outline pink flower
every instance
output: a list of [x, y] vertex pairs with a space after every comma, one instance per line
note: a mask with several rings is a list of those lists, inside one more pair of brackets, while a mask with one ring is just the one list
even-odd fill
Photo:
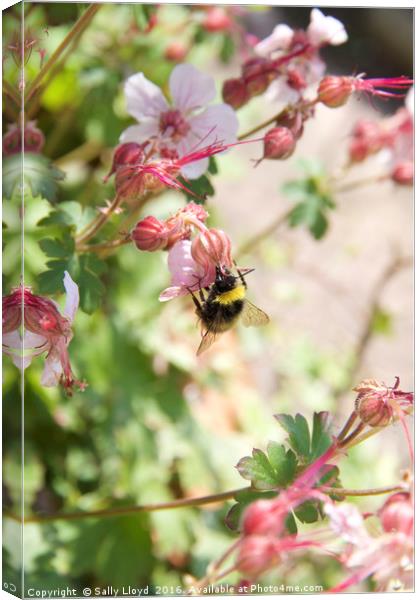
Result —
[[276, 78], [270, 85], [267, 91], [267, 97], [270, 101], [279, 102], [286, 105], [295, 103], [299, 101], [308, 87], [320, 81], [325, 71], [325, 64], [319, 55], [319, 49], [326, 44], [339, 45], [347, 41], [347, 35], [343, 24], [335, 18], [326, 16], [318, 9], [313, 9], [311, 13], [311, 21], [306, 31], [295, 31], [285, 24], [277, 25], [270, 35], [255, 46], [255, 50], [258, 56], [275, 60], [284, 55], [292, 52], [299, 47], [304, 47], [306, 51], [287, 64], [282, 70], [282, 76]]
[[212, 284], [216, 278], [215, 265], [210, 265], [208, 270], [205, 269], [194, 260], [191, 253], [191, 248], [192, 242], [189, 240], [180, 240], [174, 244], [168, 253], [168, 267], [171, 274], [171, 286], [163, 291], [159, 296], [159, 300], [163, 302], [181, 296], [188, 294], [189, 290], [194, 291]]
[[[12, 290], [11, 294], [3, 298], [3, 351], [12, 358], [15, 365], [22, 370], [28, 367], [34, 357], [47, 352], [44, 369], [41, 379], [42, 385], [49, 387], [61, 384], [70, 395], [74, 384], [83, 391], [85, 384], [75, 379], [72, 372], [67, 348], [72, 338], [71, 325], [74, 319], [79, 303], [79, 295], [78, 288], [66, 270], [63, 281], [67, 295], [65, 307], [62, 315], [58, 310], [56, 304], [50, 299], [32, 294], [30, 288], [20, 287]], [[20, 332], [22, 320], [22, 306], [24, 333], [22, 338]]]
[[[175, 67], [170, 75], [169, 86], [172, 99], [171, 106], [167, 101], [160, 88], [146, 78], [143, 73], [134, 74], [126, 81], [124, 90], [129, 114], [139, 121], [138, 125], [131, 126], [122, 133], [120, 141], [141, 143], [150, 140], [158, 141], [158, 147], [177, 151], [180, 156], [188, 154], [203, 142], [211, 144], [217, 141], [229, 144], [235, 142], [238, 128], [238, 120], [232, 108], [225, 104], [217, 104], [206, 107], [216, 96], [216, 89], [212, 77], [201, 72], [189, 64], [182, 64]], [[194, 179], [202, 175], [208, 168], [208, 157], [203, 157], [200, 161], [182, 166], [182, 175]]]

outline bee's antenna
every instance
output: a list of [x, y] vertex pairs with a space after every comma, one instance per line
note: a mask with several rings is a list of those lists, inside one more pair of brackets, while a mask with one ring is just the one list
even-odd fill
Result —
[[255, 268], [243, 269], [236, 268], [239, 274], [237, 278], [240, 278], [249, 274], [254, 271], [255, 271]]

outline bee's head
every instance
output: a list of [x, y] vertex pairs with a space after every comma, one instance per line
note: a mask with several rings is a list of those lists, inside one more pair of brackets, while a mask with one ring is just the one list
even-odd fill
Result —
[[237, 285], [236, 282], [237, 277], [234, 276], [227, 267], [221, 268], [220, 266], [216, 266], [216, 276], [214, 284], [216, 287], [219, 293], [223, 293], [232, 289]]

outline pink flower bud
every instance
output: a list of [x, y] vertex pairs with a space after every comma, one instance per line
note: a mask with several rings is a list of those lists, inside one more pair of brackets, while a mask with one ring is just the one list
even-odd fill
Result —
[[299, 139], [302, 135], [304, 128], [304, 120], [301, 112], [299, 111], [288, 110], [276, 121], [276, 126], [288, 128], [291, 131], [295, 138], [295, 140]]
[[402, 161], [397, 164], [394, 168], [391, 176], [394, 182], [400, 185], [405, 185], [409, 186], [413, 185], [414, 177], [414, 165], [412, 161]]
[[318, 88], [318, 100], [330, 108], [335, 108], [343, 106], [346, 103], [354, 89], [353, 78], [336, 76], [325, 76], [321, 81]]
[[385, 427], [391, 422], [393, 415], [393, 408], [388, 403], [388, 402], [379, 396], [375, 392], [360, 395], [356, 400], [355, 406], [356, 412], [362, 422], [372, 427]]
[[168, 244], [168, 229], [166, 224], [153, 216], [149, 216], [139, 221], [131, 233], [131, 238], [139, 250], [152, 252], [158, 250], [165, 249]]
[[194, 261], [204, 268], [206, 271], [215, 266], [231, 268], [234, 264], [231, 255], [231, 242], [226, 233], [221, 230], [212, 228], [202, 232], [193, 239], [191, 253]]
[[279, 539], [272, 537], [255, 535], [251, 535], [244, 538], [241, 542], [236, 563], [237, 570], [242, 574], [252, 579], [256, 578], [266, 571], [279, 564], [281, 559]]
[[296, 141], [292, 131], [286, 127], [276, 127], [269, 130], [264, 137], [264, 158], [273, 159], [287, 159], [295, 151]]
[[34, 121], [31, 121], [26, 124], [24, 131], [24, 145], [25, 151], [37, 153], [41, 152], [45, 142], [45, 138], [43, 132], [38, 128], [36, 126]]
[[183, 42], [179, 41], [172, 41], [166, 48], [164, 54], [165, 58], [170, 61], [179, 62], [183, 61], [188, 53], [188, 48]]
[[379, 512], [379, 515], [384, 531], [391, 533], [392, 532], [399, 532], [409, 536], [413, 536], [414, 516], [414, 507], [409, 493], [396, 493], [389, 497]]
[[250, 505], [246, 510], [243, 517], [242, 526], [243, 534], [248, 535], [256, 534], [259, 535], [278, 535], [284, 530], [284, 521], [285, 513], [280, 509], [278, 504], [270, 500], [257, 500]]
[[241, 78], [233, 78], [225, 81], [223, 85], [222, 95], [224, 102], [228, 104], [234, 108], [234, 109], [238, 109], [247, 103], [250, 99], [250, 95], [245, 81]]
[[120, 167], [138, 164], [141, 163], [144, 157], [144, 144], [141, 145], [134, 142], [130, 142], [119, 145], [115, 150], [111, 170], [103, 181], [107, 181]]
[[206, 31], [211, 32], [215, 32], [228, 30], [231, 26], [232, 22], [225, 9], [224, 8], [215, 6], [210, 8], [206, 11], [206, 15], [203, 23], [203, 27]]
[[8, 131], [4, 134], [2, 142], [2, 146], [4, 155], [9, 155], [21, 152], [22, 144], [21, 128], [16, 125], [9, 125]]

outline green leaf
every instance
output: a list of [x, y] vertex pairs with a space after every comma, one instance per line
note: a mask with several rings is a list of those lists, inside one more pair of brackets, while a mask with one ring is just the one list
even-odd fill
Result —
[[[33, 197], [41, 196], [51, 202], [55, 201], [57, 196], [58, 186], [57, 182], [65, 178], [65, 174], [57, 168], [52, 165], [51, 160], [40, 154], [25, 152], [23, 166], [22, 163], [22, 154], [17, 154], [6, 157], [3, 162], [3, 192], [5, 197], [9, 199], [17, 195], [30, 192]], [[23, 183], [22, 180], [22, 165], [23, 167]]]
[[317, 521], [319, 517], [319, 513], [317, 503], [316, 501], [306, 501], [296, 508], [294, 509], [294, 513], [301, 523], [313, 523]]
[[39, 241], [39, 245], [44, 253], [48, 256], [54, 258], [67, 258], [71, 256], [74, 252], [75, 246], [74, 240], [69, 236], [65, 236], [62, 240], [55, 238], [56, 239], [49, 238], [45, 238]]
[[70, 554], [72, 558], [71, 573], [76, 576], [83, 575], [89, 572], [95, 573], [96, 577], [109, 585], [120, 586], [127, 585], [127, 582], [145, 581], [154, 565], [154, 560], [152, 552], [148, 521], [145, 515], [118, 517], [79, 525], [77, 538], [70, 544]]
[[270, 442], [267, 450], [268, 456], [262, 451], [258, 449], [254, 449], [251, 457], [244, 457], [238, 463], [237, 468], [242, 477], [251, 481], [254, 488], [260, 490], [269, 490], [284, 487], [293, 480], [296, 472], [297, 462], [294, 454], [291, 450], [287, 451], [284, 447], [274, 442]]
[[283, 428], [289, 435], [288, 439], [291, 447], [300, 457], [304, 458], [309, 457], [311, 445], [309, 426], [306, 420], [301, 414], [297, 414], [294, 419], [291, 415], [283, 414], [275, 415], [275, 417]]
[[95, 211], [90, 208], [83, 208], [78, 202], [72, 201], [67, 202], [62, 202], [55, 210], [51, 211], [49, 215], [45, 217], [38, 222], [38, 226], [52, 227], [56, 226], [60, 228], [65, 227], [78, 231], [88, 223], [95, 215]]
[[83, 311], [91, 315], [100, 306], [102, 297], [105, 291], [105, 288], [99, 277], [106, 269], [106, 264], [93, 254], [85, 254], [79, 257], [79, 275], [75, 279], [79, 285], [80, 297], [80, 304]]
[[215, 192], [210, 180], [206, 175], [203, 175], [197, 179], [191, 180], [186, 180], [180, 176], [180, 181], [190, 190], [194, 192], [198, 196], [195, 196], [184, 191], [184, 194], [188, 200], [188, 201], [192, 200], [197, 203], [204, 202], [208, 196], [214, 196]]
[[228, 63], [233, 56], [235, 52], [235, 45], [233, 36], [229, 33], [223, 36], [223, 41], [220, 52], [220, 58], [224, 63]]
[[214, 156], [210, 156], [209, 159], [209, 163], [208, 172], [213, 175], [217, 174], [218, 172], [218, 167], [216, 158]]
[[289, 513], [286, 518], [285, 521], [285, 526], [290, 535], [294, 535], [298, 533], [298, 530], [295, 519], [292, 513]]
[[312, 427], [311, 446], [310, 459], [314, 460], [323, 454], [331, 444], [332, 440], [329, 431], [329, 413], [325, 410], [320, 412], [314, 413]]
[[135, 4], [132, 6], [137, 24], [140, 30], [143, 31], [148, 27], [150, 19], [156, 10], [156, 7], [152, 5], [142, 4]]

